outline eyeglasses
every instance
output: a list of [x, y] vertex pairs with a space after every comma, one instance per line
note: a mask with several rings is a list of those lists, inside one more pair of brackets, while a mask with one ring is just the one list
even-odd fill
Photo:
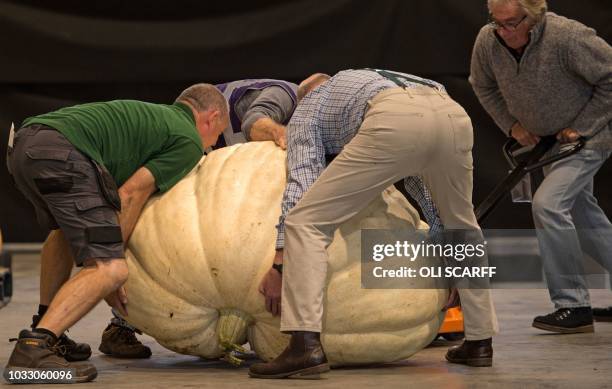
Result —
[[495, 20], [491, 14], [489, 16], [489, 25], [491, 25], [495, 30], [503, 29], [509, 32], [514, 32], [519, 26], [527, 17], [527, 15], [523, 16], [523, 17], [520, 21], [512, 23], [501, 23]]

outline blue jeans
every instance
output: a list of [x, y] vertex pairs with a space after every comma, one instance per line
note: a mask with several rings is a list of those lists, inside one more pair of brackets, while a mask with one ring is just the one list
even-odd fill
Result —
[[612, 224], [599, 206], [593, 194], [593, 177], [609, 157], [610, 151], [584, 149], [579, 152], [544, 169], [545, 178], [533, 198], [532, 211], [551, 300], [557, 308], [586, 307], [590, 306], [589, 294], [584, 277], [582, 262], [585, 253], [589, 255], [608, 271], [612, 273]]

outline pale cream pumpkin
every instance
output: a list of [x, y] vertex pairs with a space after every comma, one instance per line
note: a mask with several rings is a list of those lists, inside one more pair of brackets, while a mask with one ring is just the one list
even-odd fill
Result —
[[[129, 243], [127, 254], [129, 278], [127, 283], [129, 322], [154, 338], [162, 345], [177, 352], [211, 358], [229, 355], [234, 346], [246, 343], [262, 358], [268, 360], [276, 356], [287, 344], [288, 336], [279, 333], [279, 319], [265, 311], [264, 298], [258, 291], [260, 281], [271, 265], [282, 196], [285, 185], [285, 153], [271, 142], [255, 142], [217, 150], [205, 157], [190, 174], [164, 195], [152, 198], [144, 209]], [[418, 214], [395, 188], [390, 187], [357, 215], [339, 228], [329, 249], [330, 259], [322, 341], [329, 360], [334, 365], [386, 362], [407, 358], [427, 345], [437, 333], [443, 317], [440, 311], [448, 292], [436, 289], [418, 289], [374, 290], [360, 288], [360, 229], [365, 228], [428, 228], [419, 218]]]

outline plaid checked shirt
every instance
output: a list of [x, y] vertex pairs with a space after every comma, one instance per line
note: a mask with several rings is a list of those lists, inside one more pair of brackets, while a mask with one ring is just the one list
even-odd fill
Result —
[[[284, 221], [287, 214], [296, 204], [317, 179], [326, 166], [325, 154], [339, 154], [343, 148], [356, 134], [362, 123], [369, 100], [385, 89], [397, 87], [395, 83], [371, 70], [347, 70], [338, 73], [328, 81], [309, 93], [298, 105], [288, 125], [287, 136], [287, 156], [288, 172], [287, 183], [282, 202], [282, 213], [279, 219], [276, 249], [284, 248]], [[428, 223], [431, 227], [430, 233], [438, 232], [443, 228], [430, 194], [419, 177], [414, 176], [404, 178], [404, 185], [408, 193], [420, 206]], [[434, 85], [442, 91], [446, 89], [440, 84], [411, 75], [404, 75], [410, 78], [420, 80]], [[402, 80], [407, 88], [414, 88], [422, 84]]]

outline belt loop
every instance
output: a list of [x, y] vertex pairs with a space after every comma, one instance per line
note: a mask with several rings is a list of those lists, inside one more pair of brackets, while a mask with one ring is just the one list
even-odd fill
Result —
[[12, 149], [14, 145], [14, 137], [15, 135], [14, 124], [12, 121], [11, 126], [11, 127], [9, 131], [8, 148], [8, 149]]
[[11, 123], [11, 126], [9, 134], [9, 138], [7, 146], [6, 160], [6, 164], [9, 175], [13, 176], [12, 168], [11, 157], [13, 153], [14, 143], [14, 123]]
[[436, 87], [434, 88], [440, 97], [444, 100], [446, 100], [446, 98], [442, 92], [439, 88]]
[[414, 99], [414, 97], [412, 93], [410, 92], [410, 88], [406, 86], [403, 87], [404, 90], [408, 95], [411, 99]]

